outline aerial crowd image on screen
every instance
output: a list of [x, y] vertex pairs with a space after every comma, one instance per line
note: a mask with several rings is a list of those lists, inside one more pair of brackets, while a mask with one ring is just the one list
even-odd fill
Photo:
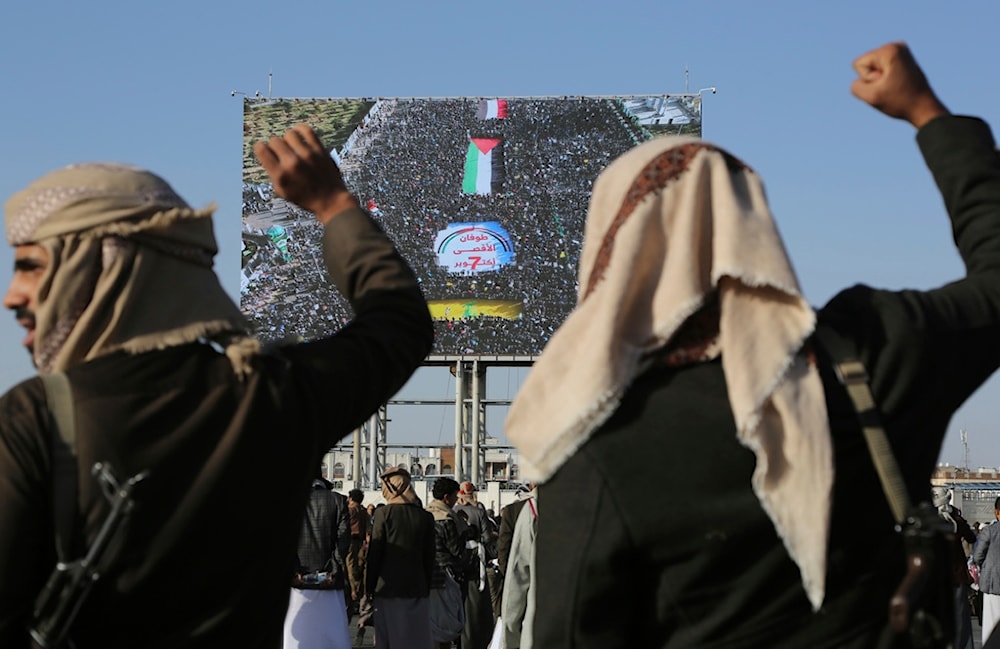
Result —
[[593, 181], [610, 161], [641, 142], [663, 134], [701, 135], [701, 97], [687, 93], [676, 95], [501, 98], [249, 99], [244, 103], [243, 206], [241, 306], [264, 341], [309, 340], [333, 333], [351, 319], [351, 307], [328, 279], [322, 263], [319, 223], [308, 213], [276, 196], [252, 152], [252, 144], [304, 121], [314, 127], [340, 167], [349, 188], [386, 231], [417, 274], [435, 322], [436, 338], [432, 356], [536, 356], [576, 303], [576, 273]]

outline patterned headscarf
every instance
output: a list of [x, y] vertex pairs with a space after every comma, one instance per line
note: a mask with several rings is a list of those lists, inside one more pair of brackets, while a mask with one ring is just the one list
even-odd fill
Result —
[[457, 499], [457, 504], [462, 505], [478, 505], [477, 488], [471, 481], [466, 481], [461, 483]]
[[514, 399], [504, 429], [522, 455], [522, 476], [542, 482], [549, 477], [614, 413], [631, 382], [663, 354], [683, 325], [717, 309], [717, 337], [698, 351], [702, 359], [720, 355], [739, 441], [755, 453], [757, 461], [751, 485], [801, 573], [803, 585], [814, 608], [823, 602], [833, 468], [831, 443], [822, 384], [817, 369], [800, 350], [815, 327], [815, 314], [803, 297], [769, 209], [761, 181], [751, 169], [726, 152], [697, 138], [664, 136], [638, 146], [611, 163], [594, 184], [580, 263], [578, 305], [551, 339]]
[[416, 494], [412, 488], [410, 473], [404, 469], [396, 467], [388, 469], [381, 474], [381, 488], [382, 494], [387, 504], [410, 504], [419, 505], [420, 501]]
[[41, 373], [62, 370], [77, 363], [121, 350], [134, 354], [191, 342], [201, 338], [215, 338], [225, 345], [236, 370], [242, 374], [248, 369], [248, 359], [258, 345], [244, 336], [245, 318], [223, 289], [211, 265], [217, 250], [211, 219], [214, 206], [195, 211], [162, 179], [147, 171], [121, 164], [87, 163], [64, 168], [43, 176], [7, 201], [5, 218], [6, 232], [10, 245], [38, 244], [50, 254], [50, 264], [40, 281], [36, 312], [34, 362]]

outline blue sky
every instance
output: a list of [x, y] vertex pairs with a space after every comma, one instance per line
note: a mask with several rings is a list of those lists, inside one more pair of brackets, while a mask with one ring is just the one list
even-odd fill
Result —
[[[0, 77], [4, 98], [0, 121], [0, 197], [5, 199], [41, 174], [66, 164], [87, 160], [116, 160], [145, 166], [164, 176], [194, 206], [217, 202], [218, 270], [234, 297], [239, 285], [242, 103], [230, 91], [267, 94], [270, 71], [274, 97], [657, 94], [718, 87], [704, 98], [704, 137], [732, 151], [763, 175], [774, 212], [808, 299], [820, 306], [841, 288], [858, 282], [886, 288], [931, 288], [962, 275], [940, 199], [923, 164], [908, 125], [885, 118], [850, 95], [851, 61], [863, 52], [893, 40], [907, 40], [944, 103], [956, 113], [977, 115], [1000, 125], [1000, 81], [995, 44], [1000, 2], [818, 2], [620, 2], [511, 0], [501, 3], [368, 1], [212, 2], [181, 0], [166, 3], [49, 1], [6, 6], [0, 26]], [[1000, 405], [1000, 379], [994, 377], [955, 415], [941, 457], [942, 462], [965, 464], [958, 430], [967, 429], [971, 466], [1000, 466], [1000, 439], [995, 421]], [[0, 391], [33, 374], [16, 322], [0, 317]], [[450, 440], [453, 415], [425, 407], [410, 420], [395, 416], [389, 430], [414, 443]], [[420, 373], [403, 391], [410, 398], [451, 398], [455, 392], [439, 374]], [[520, 378], [513, 372], [490, 377], [493, 398], [513, 396]], [[3, 285], [8, 283], [13, 256], [5, 246], [0, 252]]]

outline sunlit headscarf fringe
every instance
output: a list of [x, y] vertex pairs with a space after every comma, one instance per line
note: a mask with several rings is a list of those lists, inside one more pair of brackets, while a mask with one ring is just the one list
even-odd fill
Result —
[[402, 504], [419, 505], [420, 501], [412, 487], [411, 477], [408, 471], [399, 467], [388, 469], [381, 474], [381, 488], [382, 494], [387, 504]]
[[88, 163], [67, 167], [48, 174], [13, 196], [6, 205], [5, 231], [10, 245], [39, 244], [50, 254], [49, 266], [39, 283], [34, 361], [40, 372], [62, 371], [73, 364], [115, 352], [139, 353], [211, 338], [223, 345], [238, 375], [245, 376], [260, 345], [245, 335], [246, 324], [242, 314], [223, 289], [211, 266], [217, 250], [211, 219], [215, 206], [192, 210], [161, 177], [137, 168], [113, 163]]
[[657, 357], [679, 329], [711, 299], [718, 299], [719, 317], [718, 342], [710, 347], [721, 359], [739, 441], [755, 452], [757, 463], [751, 486], [799, 569], [807, 596], [816, 609], [823, 601], [833, 471], [832, 452], [823, 390], [817, 369], [800, 351], [815, 327], [815, 314], [804, 298], [769, 210], [760, 178], [741, 161], [707, 142], [691, 137], [662, 137], [640, 145], [611, 163], [594, 184], [580, 263], [578, 304], [547, 345], [519, 391], [508, 414], [504, 431], [522, 454], [521, 476], [544, 482], [614, 413], [629, 386]]

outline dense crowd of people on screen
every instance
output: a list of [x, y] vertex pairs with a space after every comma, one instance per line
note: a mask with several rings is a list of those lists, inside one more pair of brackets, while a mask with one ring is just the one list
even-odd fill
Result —
[[[351, 140], [351, 149], [340, 156], [347, 185], [367, 206], [415, 270], [428, 300], [452, 300], [460, 304], [479, 299], [520, 302], [522, 315], [514, 320], [487, 315], [435, 321], [435, 353], [536, 355], [576, 301], [576, 271], [586, 211], [593, 179], [611, 160], [649, 136], [615, 100], [594, 98], [566, 100], [542, 99], [510, 100], [507, 119], [478, 120], [475, 99], [385, 100]], [[272, 341], [290, 338], [312, 339], [336, 331], [350, 319], [351, 309], [327, 281], [321, 265], [314, 220], [293, 206], [279, 225], [287, 231], [290, 262], [271, 246], [254, 253], [255, 276], [240, 305], [265, 340]], [[453, 273], [439, 264], [434, 248], [436, 236], [451, 223], [498, 222], [512, 237], [514, 262], [485, 273]], [[471, 136], [502, 138], [505, 179], [500, 193], [473, 196], [462, 191], [465, 156]], [[244, 187], [243, 215], [250, 217], [266, 212], [270, 206], [269, 188], [250, 185]], [[245, 237], [262, 230], [248, 225]]]

